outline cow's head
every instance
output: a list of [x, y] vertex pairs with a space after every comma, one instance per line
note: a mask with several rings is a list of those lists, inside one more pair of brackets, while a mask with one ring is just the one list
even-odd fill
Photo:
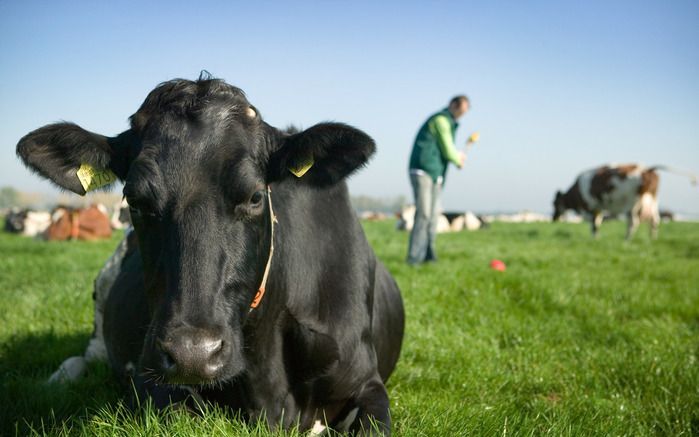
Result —
[[560, 218], [565, 212], [567, 208], [566, 207], [564, 195], [561, 191], [557, 191], [554, 199], [553, 206], [554, 211], [553, 214], [552, 219], [554, 222], [559, 220]]
[[13, 208], [5, 217], [5, 229], [10, 232], [20, 233], [24, 231], [25, 227], [25, 222], [27, 218], [28, 214], [28, 210], [26, 209]]
[[[171, 383], [210, 383], [230, 379], [244, 369], [242, 329], [263, 276], [270, 248], [271, 221], [266, 186], [285, 178], [295, 178], [295, 183], [322, 186], [334, 184], [365, 163], [375, 150], [374, 142], [365, 133], [343, 124], [323, 123], [294, 134], [286, 134], [266, 124], [241, 90], [218, 80], [202, 78], [198, 81], [174, 80], [160, 85], [150, 93], [140, 108], [131, 118], [131, 128], [115, 137], [108, 137], [89, 132], [76, 125], [63, 123], [43, 127], [20, 139], [16, 152], [30, 168], [63, 188], [82, 195], [86, 192], [76, 173], [85, 163], [98, 170], [109, 169], [124, 183], [124, 193], [130, 205], [144, 265], [146, 291], [152, 316], [142, 356], [142, 366]], [[301, 168], [308, 170], [301, 178], [289, 172]]]

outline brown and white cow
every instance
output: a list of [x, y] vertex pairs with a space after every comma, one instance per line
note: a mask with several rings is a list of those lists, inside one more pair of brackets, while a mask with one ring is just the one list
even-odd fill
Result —
[[76, 209], [65, 207], [57, 207], [52, 213], [52, 222], [44, 234], [47, 240], [94, 240], [106, 238], [110, 238], [112, 233], [109, 219], [106, 208], [102, 205], [92, 205], [83, 209]]
[[626, 237], [628, 240], [632, 237], [641, 221], [649, 221], [651, 229], [651, 237], [656, 239], [660, 220], [657, 197], [657, 193], [659, 178], [655, 170], [661, 167], [646, 167], [635, 164], [607, 165], [585, 171], [579, 174], [575, 182], [566, 193], [558, 191], [555, 198], [553, 220], [556, 221], [568, 209], [574, 210], [591, 220], [593, 237], [597, 237], [599, 228], [603, 220], [605, 214], [614, 215], [623, 214], [627, 215], [628, 221]]

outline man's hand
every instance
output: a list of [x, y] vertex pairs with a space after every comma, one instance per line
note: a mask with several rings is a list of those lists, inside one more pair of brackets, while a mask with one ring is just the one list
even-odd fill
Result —
[[461, 169], [462, 167], [463, 169], [466, 159], [466, 154], [462, 151], [460, 151], [458, 152], [459, 156], [459, 161], [460, 163], [458, 167]]

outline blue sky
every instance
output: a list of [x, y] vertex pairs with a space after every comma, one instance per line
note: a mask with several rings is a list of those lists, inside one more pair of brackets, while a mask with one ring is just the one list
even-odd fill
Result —
[[[419, 126], [429, 114], [443, 107], [453, 94], [466, 93], [474, 106], [463, 120], [457, 138], [460, 145], [473, 130], [481, 132], [481, 142], [473, 148], [464, 171], [450, 170], [444, 195], [445, 208], [482, 211], [531, 209], [548, 213], [555, 189], [568, 188], [579, 171], [609, 162], [664, 164], [699, 172], [699, 1], [648, 1], [371, 2], [76, 2], [0, 1], [0, 186], [11, 185], [27, 191], [51, 192], [51, 186], [23, 168], [13, 153], [16, 143], [26, 133], [49, 122], [68, 120], [102, 134], [114, 135], [127, 128], [127, 120], [157, 83], [176, 77], [195, 78], [203, 68], [243, 89], [269, 123], [283, 128], [291, 123], [305, 128], [328, 119], [356, 125], [376, 139], [379, 151], [369, 166], [350, 180], [351, 193], [380, 197], [411, 196], [406, 166], [412, 142]], [[699, 214], [699, 190], [681, 177], [661, 174], [660, 207]]]

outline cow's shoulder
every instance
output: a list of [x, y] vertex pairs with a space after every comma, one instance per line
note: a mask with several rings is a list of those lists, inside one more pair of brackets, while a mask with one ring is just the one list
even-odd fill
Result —
[[301, 319], [287, 311], [284, 317], [283, 328], [283, 337], [285, 364], [292, 377], [298, 381], [307, 381], [328, 373], [331, 369], [340, 359], [339, 343], [328, 332], [327, 327], [314, 320]]
[[590, 196], [600, 202], [604, 196], [614, 189], [613, 179], [617, 177], [618, 173], [615, 166], [605, 165], [593, 170], [580, 175], [588, 181], [588, 192]]

